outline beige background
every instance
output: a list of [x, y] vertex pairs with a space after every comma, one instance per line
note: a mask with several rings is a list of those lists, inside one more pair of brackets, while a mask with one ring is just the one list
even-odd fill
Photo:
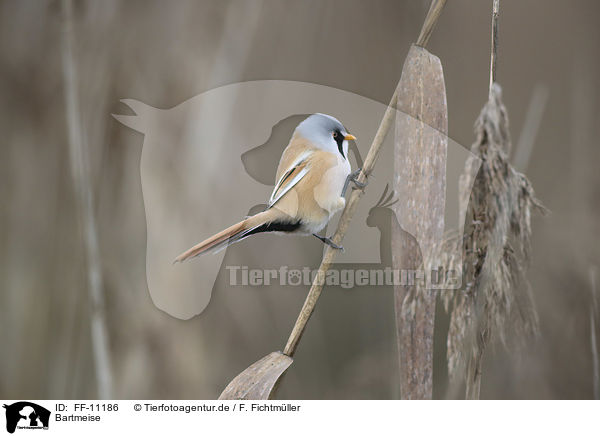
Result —
[[[128, 113], [120, 98], [132, 98], [164, 110], [217, 86], [248, 80], [278, 79], [311, 82], [348, 91], [385, 103], [393, 91], [409, 46], [416, 38], [429, 1], [217, 1], [108, 1], [75, 2], [75, 49], [80, 78], [80, 101], [85, 137], [91, 153], [91, 173], [100, 241], [115, 398], [215, 398], [228, 381], [248, 364], [283, 345], [307, 290], [299, 288], [227, 288], [227, 271], [219, 275], [212, 302], [202, 315], [185, 322], [156, 309], [147, 291], [145, 266], [146, 228], [139, 161], [144, 137], [113, 120], [111, 113]], [[96, 390], [90, 339], [84, 258], [69, 170], [61, 60], [61, 2], [5, 0], [0, 3], [0, 126], [2, 131], [0, 177], [0, 398], [95, 398]], [[510, 118], [513, 143], [517, 143], [535, 85], [547, 86], [549, 98], [527, 172], [539, 197], [553, 213], [548, 218], [534, 217], [533, 258], [529, 275], [541, 320], [542, 337], [524, 353], [506, 352], [499, 346], [487, 354], [481, 398], [592, 398], [592, 372], [589, 333], [589, 267], [600, 263], [597, 240], [599, 216], [598, 155], [598, 3], [593, 1], [532, 1], [502, 1], [498, 74]], [[327, 289], [309, 326], [292, 368], [279, 392], [280, 398], [398, 398], [391, 291]], [[429, 44], [430, 51], [440, 57], [446, 74], [450, 138], [468, 146], [473, 140], [472, 125], [487, 96], [488, 81], [490, 1], [451, 0], [448, 4]], [[436, 336], [434, 398], [446, 397], [445, 340], [446, 317], [440, 307]], [[253, 253], [281, 250], [280, 239], [264, 235], [227, 254], [230, 264], [250, 263]], [[293, 243], [294, 248], [317, 265], [321, 248], [306, 237]]]

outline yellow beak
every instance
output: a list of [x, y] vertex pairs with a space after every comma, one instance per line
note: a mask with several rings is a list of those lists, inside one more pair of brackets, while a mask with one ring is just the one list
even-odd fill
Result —
[[356, 137], [355, 136], [351, 134], [347, 134], [344, 138], [346, 140], [356, 140]]

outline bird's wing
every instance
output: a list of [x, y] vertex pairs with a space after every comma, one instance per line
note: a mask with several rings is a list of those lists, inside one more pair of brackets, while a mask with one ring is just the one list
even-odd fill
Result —
[[296, 158], [282, 175], [275, 186], [268, 203], [268, 208], [270, 208], [301, 180], [309, 171], [309, 158], [313, 152], [309, 150], [304, 152]]

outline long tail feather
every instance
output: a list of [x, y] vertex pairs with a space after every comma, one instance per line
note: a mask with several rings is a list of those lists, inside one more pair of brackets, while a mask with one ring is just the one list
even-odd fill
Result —
[[230, 245], [243, 239], [250, 234], [253, 230], [274, 220], [277, 214], [275, 209], [271, 209], [249, 217], [238, 223], [233, 225], [192, 247], [178, 256], [174, 261], [175, 263], [184, 261], [206, 253], [215, 253], [225, 248]]

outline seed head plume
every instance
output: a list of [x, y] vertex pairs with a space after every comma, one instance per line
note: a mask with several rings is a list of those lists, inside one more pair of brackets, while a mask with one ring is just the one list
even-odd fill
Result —
[[[537, 333], [538, 321], [529, 286], [524, 274], [529, 259], [532, 210], [546, 211], [536, 198], [532, 186], [527, 178], [512, 167], [508, 158], [511, 146], [507, 112], [501, 98], [501, 87], [495, 83], [492, 87], [489, 100], [483, 108], [475, 124], [476, 140], [471, 149], [473, 156], [469, 157], [459, 183], [459, 206], [465, 217], [464, 237], [460, 240], [455, 236], [446, 240], [446, 254], [453, 245], [455, 253], [462, 253], [462, 263], [458, 256], [446, 255], [447, 269], [458, 271], [462, 265], [463, 288], [460, 292], [445, 293], [444, 302], [451, 315], [448, 337], [448, 366], [450, 377], [455, 379], [467, 369], [467, 397], [478, 397], [482, 355], [493, 334], [497, 334], [503, 345], [509, 345], [509, 338], [519, 341]], [[480, 171], [474, 172], [479, 159], [481, 163]]]

